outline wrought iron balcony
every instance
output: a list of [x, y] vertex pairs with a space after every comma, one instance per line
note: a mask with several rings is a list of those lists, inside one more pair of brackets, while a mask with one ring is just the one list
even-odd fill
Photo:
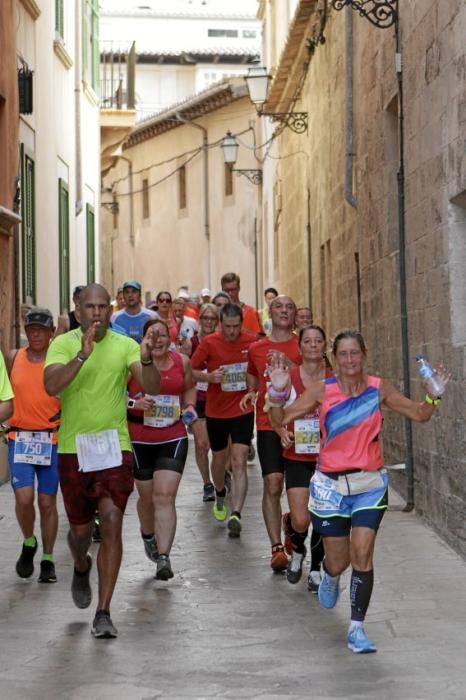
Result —
[[101, 42], [101, 109], [135, 110], [135, 75], [136, 53], [135, 42], [125, 47], [113, 42]]

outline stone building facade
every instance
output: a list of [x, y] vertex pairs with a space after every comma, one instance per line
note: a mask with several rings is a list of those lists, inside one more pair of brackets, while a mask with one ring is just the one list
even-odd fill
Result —
[[0, 149], [1, 158], [0, 177], [0, 349], [6, 350], [12, 344], [15, 333], [14, 239], [15, 231], [17, 236], [17, 226], [19, 219], [13, 210], [16, 191], [16, 178], [18, 174], [18, 87], [15, 30], [15, 0], [6, 0], [0, 4]]
[[[414, 477], [414, 504], [450, 542], [466, 555], [465, 409], [466, 261], [466, 6], [462, 0], [414, 0], [399, 3], [398, 27], [378, 28], [349, 8], [339, 12], [323, 0], [306, 0], [279, 3], [263, 0], [259, 11], [264, 27], [264, 60], [272, 77], [266, 112], [282, 112], [291, 109], [308, 112], [308, 132], [300, 136], [285, 128], [270, 149], [275, 158], [265, 160], [259, 285], [272, 285], [313, 307], [316, 320], [322, 323], [330, 336], [343, 326], [361, 327], [369, 349], [369, 370], [383, 375], [404, 391], [408, 377], [412, 396], [419, 399], [424, 395], [416, 372], [415, 355], [422, 352], [434, 363], [444, 362], [453, 376], [438, 414], [429, 425], [412, 425]], [[403, 421], [387, 412], [384, 431], [386, 464], [407, 462], [407, 443]], [[408, 477], [400, 472], [392, 479], [402, 493], [407, 494]]]
[[227, 272], [234, 271], [241, 276], [241, 298], [248, 303], [256, 304], [256, 213], [260, 205], [260, 189], [246, 178], [229, 170], [224, 161], [221, 143], [227, 131], [237, 134], [241, 141], [236, 169], [259, 168], [253, 150], [255, 131], [254, 111], [248, 98], [244, 80], [231, 77], [135, 125], [121, 150], [115, 155], [115, 166], [106, 173], [103, 182], [101, 231], [102, 239], [101, 271], [103, 283], [114, 292], [127, 279], [139, 279], [148, 298], [165, 289], [174, 294], [182, 284], [197, 292], [207, 286], [214, 293], [220, 289], [220, 277]]
[[19, 293], [23, 309], [35, 304], [50, 308], [54, 315], [71, 308], [72, 287], [97, 280], [99, 264], [100, 150], [99, 97], [98, 2], [93, 0], [72, 3], [64, 0], [17, 0], [14, 14], [17, 61], [33, 72], [33, 102], [31, 111], [19, 115], [19, 141], [22, 214], [18, 263]]

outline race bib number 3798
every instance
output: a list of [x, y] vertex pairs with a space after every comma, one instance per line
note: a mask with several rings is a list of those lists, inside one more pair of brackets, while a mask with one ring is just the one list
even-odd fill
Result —
[[180, 400], [178, 396], [172, 395], [158, 395], [152, 397], [154, 401], [152, 408], [145, 412], [144, 417], [144, 425], [161, 428], [162, 427], [168, 427], [180, 420], [181, 412]]

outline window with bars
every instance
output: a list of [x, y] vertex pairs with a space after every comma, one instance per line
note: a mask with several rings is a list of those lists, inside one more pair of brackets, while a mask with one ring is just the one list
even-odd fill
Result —
[[225, 196], [231, 196], [233, 193], [233, 170], [231, 164], [225, 163], [224, 166], [224, 192]]
[[142, 213], [143, 219], [150, 219], [150, 212], [149, 189], [149, 183], [148, 179], [142, 179]]
[[218, 37], [233, 38], [238, 38], [238, 30], [232, 29], [208, 29], [208, 37], [213, 37], [220, 38]]
[[24, 153], [24, 145], [21, 145], [21, 214], [22, 218], [21, 231], [22, 281], [22, 295], [23, 303], [32, 305], [36, 304], [36, 251], [35, 228], [35, 167], [34, 160]]
[[64, 39], [64, 0], [55, 0], [55, 33], [57, 38]]
[[184, 165], [179, 168], [178, 172], [179, 190], [179, 209], [185, 209], [187, 205], [186, 177], [186, 168]]
[[99, 7], [98, 0], [83, 0], [83, 71], [85, 79], [95, 92], [98, 92], [99, 86], [100, 57], [99, 48]]
[[93, 207], [87, 203], [86, 208], [86, 230], [87, 252], [87, 284], [95, 283], [95, 216]]
[[70, 309], [70, 268], [69, 245], [69, 199], [68, 186], [62, 178], [58, 179], [58, 208], [59, 218], [58, 222], [59, 240], [59, 304], [60, 312]]

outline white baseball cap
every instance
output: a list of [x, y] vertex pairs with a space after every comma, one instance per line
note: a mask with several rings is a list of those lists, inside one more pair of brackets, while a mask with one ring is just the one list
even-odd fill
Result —
[[201, 291], [201, 295], [202, 297], [207, 296], [211, 296], [211, 292], [210, 289], [206, 288], [203, 288]]

